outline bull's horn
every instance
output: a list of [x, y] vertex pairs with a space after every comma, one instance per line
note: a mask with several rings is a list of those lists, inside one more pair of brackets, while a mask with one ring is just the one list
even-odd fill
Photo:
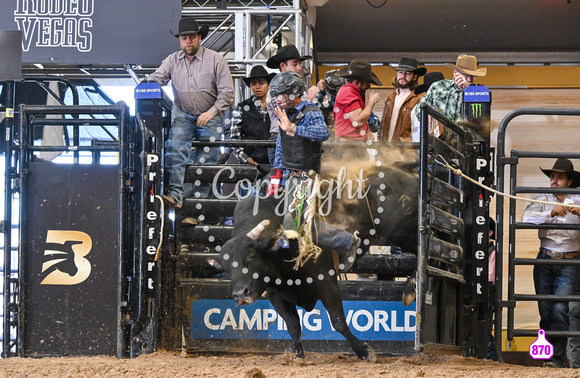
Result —
[[253, 229], [247, 233], [248, 237], [253, 240], [257, 240], [264, 231], [266, 227], [270, 224], [270, 220], [263, 220]]

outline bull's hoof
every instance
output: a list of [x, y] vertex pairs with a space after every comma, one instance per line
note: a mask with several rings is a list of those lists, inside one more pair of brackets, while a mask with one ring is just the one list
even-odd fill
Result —
[[356, 352], [357, 356], [360, 360], [366, 360], [372, 362], [376, 362], [377, 358], [376, 354], [372, 348], [365, 343], [363, 349], [358, 352]]
[[305, 357], [304, 351], [301, 349], [299, 350], [294, 350], [294, 360], [300, 359], [304, 359]]
[[376, 354], [373, 349], [369, 347], [369, 353], [366, 359], [365, 360], [369, 361], [374, 363], [377, 362], [377, 358]]

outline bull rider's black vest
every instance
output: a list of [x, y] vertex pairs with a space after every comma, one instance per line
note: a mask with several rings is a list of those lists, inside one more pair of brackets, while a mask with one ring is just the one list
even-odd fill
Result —
[[[280, 134], [282, 146], [282, 167], [287, 169], [296, 170], [311, 170], [320, 171], [322, 151], [322, 141], [313, 141], [298, 135], [290, 135], [280, 129]], [[318, 107], [314, 106], [308, 106], [303, 108], [300, 112], [296, 112], [289, 117], [292, 123], [297, 124], [302, 120], [305, 114], [311, 111], [319, 111]]]
[[[270, 136], [270, 119], [267, 111], [263, 112], [256, 107], [255, 101], [259, 101], [256, 97], [252, 96], [238, 104], [241, 110], [241, 121], [240, 125], [241, 131], [241, 138], [244, 140], [268, 140]], [[244, 152], [258, 164], [269, 164], [268, 154], [266, 148], [259, 148], [247, 146], [248, 147], [244, 147]]]

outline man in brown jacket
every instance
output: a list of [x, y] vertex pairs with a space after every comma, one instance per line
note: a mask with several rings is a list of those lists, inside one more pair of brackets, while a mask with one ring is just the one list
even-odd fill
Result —
[[417, 67], [418, 63], [414, 58], [402, 57], [397, 65], [392, 65], [397, 74], [393, 82], [394, 89], [385, 100], [381, 125], [378, 136], [379, 140], [385, 142], [412, 142], [411, 127], [411, 113], [413, 108], [425, 94], [415, 94], [414, 90], [418, 85], [418, 78], [426, 73], [426, 68], [422, 67]]

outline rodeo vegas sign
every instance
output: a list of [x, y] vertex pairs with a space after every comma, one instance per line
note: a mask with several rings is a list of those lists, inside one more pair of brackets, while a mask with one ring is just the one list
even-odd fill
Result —
[[[179, 47], [175, 39], [168, 30], [171, 26], [177, 24], [181, 10], [181, 0], [123, 0], [5, 0], [0, 15], [0, 30], [11, 31], [17, 30], [22, 32], [22, 63], [99, 64], [138, 64], [158, 66], [164, 58]], [[154, 48], [130, 48], [134, 46], [154, 46]]]

